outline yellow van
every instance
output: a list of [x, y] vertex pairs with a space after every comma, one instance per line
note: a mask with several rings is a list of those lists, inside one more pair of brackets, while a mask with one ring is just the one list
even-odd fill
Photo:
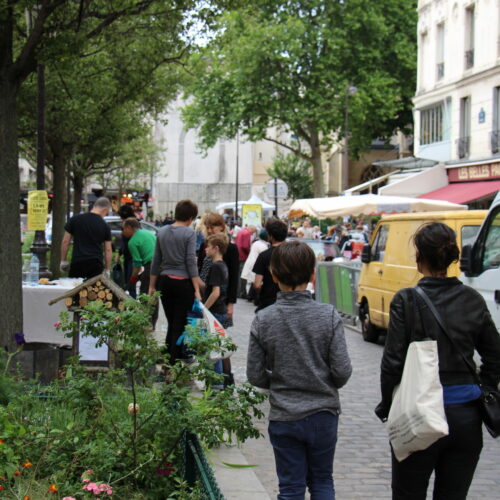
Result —
[[[362, 258], [363, 264], [358, 285], [357, 299], [359, 308], [359, 315], [364, 341], [376, 342], [380, 334], [387, 329], [389, 321], [390, 304], [395, 293], [400, 289], [414, 286], [422, 276], [417, 270], [415, 260], [415, 250], [411, 239], [419, 227], [426, 222], [441, 222], [450, 226], [456, 233], [459, 248], [473, 242], [487, 213], [486, 210], [430, 212], [382, 216], [370, 240], [370, 244], [364, 246]], [[451, 265], [449, 272], [449, 276], [460, 276], [460, 271], [458, 263]]]

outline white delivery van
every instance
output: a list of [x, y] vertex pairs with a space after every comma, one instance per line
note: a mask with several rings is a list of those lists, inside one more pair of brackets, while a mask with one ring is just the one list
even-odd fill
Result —
[[463, 247], [460, 268], [463, 273], [460, 278], [463, 283], [477, 290], [484, 298], [497, 328], [500, 332], [500, 190], [496, 196], [484, 221], [474, 243]]

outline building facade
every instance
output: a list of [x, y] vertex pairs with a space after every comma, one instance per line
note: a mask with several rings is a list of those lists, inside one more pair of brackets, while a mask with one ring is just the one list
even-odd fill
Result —
[[476, 208], [487, 206], [500, 186], [500, 0], [420, 0], [418, 4], [418, 66], [414, 116], [415, 130], [415, 156], [436, 161], [440, 164], [434, 168], [443, 170], [437, 185], [433, 185], [433, 192], [421, 193], [425, 197], [438, 197], [460, 203], [468, 203]]

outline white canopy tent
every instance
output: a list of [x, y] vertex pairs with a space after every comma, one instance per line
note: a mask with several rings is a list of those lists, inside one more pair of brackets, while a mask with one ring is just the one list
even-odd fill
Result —
[[459, 210], [467, 210], [468, 206], [451, 203], [446, 201], [394, 196], [387, 196], [371, 194], [364, 195], [331, 197], [329, 198], [322, 198], [300, 199], [295, 201], [290, 208], [288, 215], [289, 218], [293, 218], [306, 216], [311, 216], [320, 219], [341, 217], [350, 215], [410, 212], [440, 211]]
[[[261, 205], [263, 211], [271, 211], [275, 209], [275, 206], [265, 202], [265, 201], [261, 200], [258, 196], [254, 194], [249, 200], [243, 201], [238, 201], [238, 210], [241, 210], [243, 205], [249, 204], [252, 205]], [[217, 211], [221, 211], [227, 209], [234, 209], [235, 205], [235, 201], [231, 202], [227, 202], [217, 205], [216, 208]]]

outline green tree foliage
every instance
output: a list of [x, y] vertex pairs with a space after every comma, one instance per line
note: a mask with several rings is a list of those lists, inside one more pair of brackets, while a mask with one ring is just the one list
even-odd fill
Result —
[[[248, 7], [230, 12], [221, 17], [218, 31], [212, 40], [193, 62], [194, 78], [186, 91], [192, 96], [184, 116], [189, 126], [198, 128], [202, 147], [212, 147], [219, 137], [233, 138], [239, 130], [251, 140], [269, 139], [289, 149], [312, 165], [315, 196], [324, 196], [322, 153], [330, 151], [332, 145], [344, 136], [346, 96], [349, 88], [354, 85], [359, 90], [349, 98], [350, 151], [354, 154], [368, 145], [374, 137], [388, 137], [398, 127], [407, 126], [411, 121], [411, 98], [414, 92], [416, 60], [416, 0], [353, 0], [345, 1], [303, 0], [271, 2], [258, 0]], [[277, 127], [281, 133], [277, 136], [269, 135], [272, 127]], [[296, 147], [291, 144], [291, 135], [296, 139]]]
[[313, 196], [313, 182], [311, 172], [311, 166], [309, 162], [303, 160], [293, 153], [285, 154], [279, 150], [273, 161], [273, 166], [266, 171], [271, 178], [278, 178], [283, 180], [288, 186], [288, 199], [296, 200], [302, 198], [309, 198]]

